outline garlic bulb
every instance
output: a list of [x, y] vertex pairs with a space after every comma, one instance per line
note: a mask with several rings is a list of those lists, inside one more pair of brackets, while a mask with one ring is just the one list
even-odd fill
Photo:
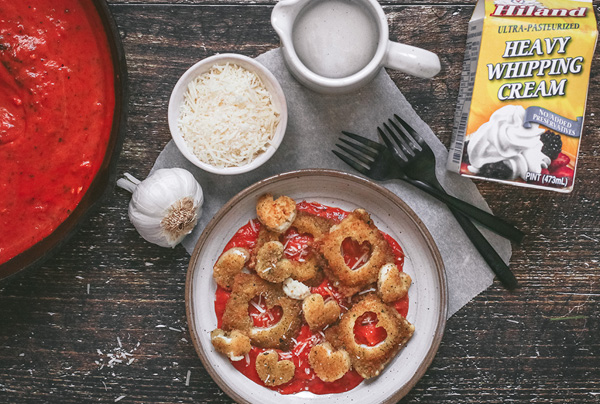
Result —
[[150, 176], [141, 182], [126, 172], [125, 177], [117, 181], [117, 185], [133, 193], [128, 210], [130, 221], [144, 239], [163, 247], [174, 247], [188, 234], [193, 230], [201, 213], [201, 209], [203, 202], [203, 193], [200, 186], [191, 173], [184, 169], [178, 168], [158, 169]]

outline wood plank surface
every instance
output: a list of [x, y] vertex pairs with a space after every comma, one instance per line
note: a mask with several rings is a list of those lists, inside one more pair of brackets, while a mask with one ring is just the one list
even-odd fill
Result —
[[[187, 330], [184, 302], [185, 277], [189, 257], [182, 247], [161, 249], [142, 240], [127, 219], [128, 194], [118, 189], [55, 257], [36, 270], [0, 284], [0, 403], [56, 403], [113, 402], [123, 396], [120, 403], [227, 403], [232, 402], [211, 379], [196, 355]], [[511, 266], [523, 287], [510, 294], [497, 282], [449, 319], [441, 346], [428, 372], [401, 403], [461, 404], [468, 403], [600, 403], [600, 341], [598, 337], [600, 297], [599, 245], [600, 235], [600, 156], [600, 85], [600, 59], [595, 55], [575, 192], [567, 195], [478, 182], [478, 186], [496, 214], [510, 219], [529, 234], [522, 245], [514, 246]], [[130, 78], [129, 122], [118, 173], [129, 172], [143, 179], [170, 138], [166, 118], [167, 100], [178, 77], [194, 62], [218, 52], [235, 52], [254, 57], [279, 45], [269, 21], [274, 1], [181, 2], [115, 0], [110, 3], [124, 42]], [[426, 2], [384, 2], [392, 38], [435, 51], [440, 56], [444, 71], [433, 80], [421, 80], [390, 72], [397, 85], [445, 145], [449, 145], [468, 23], [473, 3], [430, 1]], [[122, 353], [123, 362], [109, 367], [110, 355]]]

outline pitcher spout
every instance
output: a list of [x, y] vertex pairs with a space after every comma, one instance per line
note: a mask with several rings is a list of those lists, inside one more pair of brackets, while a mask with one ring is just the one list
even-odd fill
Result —
[[271, 24], [283, 42], [290, 37], [293, 24], [302, 4], [306, 0], [280, 0], [275, 6], [271, 15]]

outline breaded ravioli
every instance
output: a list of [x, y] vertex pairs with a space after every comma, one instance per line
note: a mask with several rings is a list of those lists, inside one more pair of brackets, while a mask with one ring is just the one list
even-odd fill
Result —
[[257, 216], [260, 222], [269, 230], [278, 233], [282, 233], [289, 229], [296, 217], [297, 213], [295, 201], [289, 197], [285, 196], [281, 196], [274, 200], [273, 195], [271, 194], [265, 194], [259, 198], [256, 207]]
[[220, 258], [217, 261], [213, 268], [213, 277], [218, 285], [228, 290], [231, 290], [235, 276], [240, 273], [243, 269], [250, 256], [250, 253], [246, 248], [234, 247], [224, 252]]
[[[323, 236], [320, 250], [328, 264], [325, 271], [329, 278], [333, 280], [335, 286], [346, 295], [356, 293], [370, 284], [377, 281], [380, 268], [385, 264], [394, 260], [393, 251], [379, 229], [375, 226], [368, 213], [362, 209], [357, 209], [336, 225], [331, 228], [329, 233]], [[342, 251], [342, 244], [347, 237], [356, 240], [359, 244], [368, 243], [371, 249], [367, 262], [357, 268], [351, 268], [346, 264]]]
[[[325, 333], [327, 340], [337, 349], [344, 349], [349, 353], [353, 368], [364, 378], [376, 377], [386, 365], [408, 341], [412, 337], [415, 327], [411, 324], [392, 307], [384, 304], [374, 292], [365, 295], [346, 312], [336, 326], [328, 328]], [[355, 324], [362, 315], [369, 312], [374, 313], [377, 317], [377, 326], [384, 328], [387, 334], [385, 340], [374, 346], [369, 346], [358, 343], [355, 338], [354, 329]]]
[[338, 320], [341, 312], [341, 308], [335, 300], [331, 300], [327, 302], [324, 302], [323, 296], [319, 294], [312, 294], [303, 300], [302, 307], [305, 319], [311, 330], [315, 330], [320, 329]]
[[211, 332], [211, 341], [215, 349], [219, 352], [229, 357], [230, 360], [237, 361], [244, 359], [244, 356], [249, 353], [252, 347], [250, 342], [250, 338], [238, 330], [233, 330], [230, 332], [224, 331], [220, 329], [216, 329]]
[[377, 291], [379, 295], [384, 303], [390, 303], [398, 300], [404, 297], [408, 292], [411, 282], [411, 277], [407, 274], [400, 271], [395, 264], [389, 263], [382, 266], [379, 273], [377, 285]]
[[258, 376], [266, 386], [276, 386], [287, 383], [294, 377], [295, 371], [295, 366], [293, 362], [289, 360], [279, 360], [279, 357], [276, 351], [272, 350], [267, 350], [257, 356], [255, 365]]
[[[281, 285], [270, 283], [253, 274], [240, 273], [235, 277], [232, 292], [227, 302], [223, 318], [222, 328], [226, 331], [237, 329], [249, 336], [253, 345], [262, 348], [270, 348], [285, 349], [289, 348], [292, 342], [292, 338], [296, 336], [301, 326], [301, 302], [287, 297], [282, 290]], [[282, 317], [277, 323], [270, 327], [263, 328], [255, 327], [248, 311], [251, 299], [258, 296], [262, 297], [266, 303], [268, 310], [278, 306], [282, 308]]]
[[284, 256], [284, 246], [278, 241], [269, 241], [262, 246], [256, 253], [256, 261], [255, 270], [258, 276], [272, 283], [281, 283], [291, 275], [291, 268], [286, 265], [282, 265], [281, 262]]
[[241, 228], [227, 245], [243, 246], [247, 249], [236, 247], [224, 251], [214, 267], [214, 278], [221, 287], [231, 291], [216, 294], [215, 308], [220, 326], [210, 334], [215, 349], [233, 361], [241, 361], [235, 367], [256, 382], [284, 394], [308, 391], [317, 394], [327, 385], [327, 391], [336, 392], [346, 391], [358, 385], [362, 379], [376, 377], [413, 335], [414, 327], [397, 310], [393, 304], [407, 294], [412, 279], [395, 265], [395, 260], [404, 257], [375, 225], [366, 211], [360, 208], [352, 212], [339, 211], [313, 202], [301, 202], [297, 215], [294, 201], [284, 195], [274, 200], [270, 193], [259, 198], [257, 206], [260, 224], [251, 221], [251, 229]]
[[325, 342], [320, 344], [313, 346], [309, 354], [309, 363], [319, 379], [326, 382], [332, 382], [341, 378], [351, 369], [351, 363], [349, 355], [346, 351], [342, 349], [335, 351], [329, 342]]

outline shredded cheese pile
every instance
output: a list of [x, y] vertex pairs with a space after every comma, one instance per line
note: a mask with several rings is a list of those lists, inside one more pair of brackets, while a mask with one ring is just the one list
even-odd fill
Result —
[[215, 65], [207, 72], [195, 78], [188, 86], [180, 112], [178, 126], [189, 147], [200, 161], [219, 168], [244, 166], [248, 164], [267, 149], [272, 141], [281, 116], [273, 104], [271, 95], [256, 74], [236, 65], [230, 63], [223, 65]]

